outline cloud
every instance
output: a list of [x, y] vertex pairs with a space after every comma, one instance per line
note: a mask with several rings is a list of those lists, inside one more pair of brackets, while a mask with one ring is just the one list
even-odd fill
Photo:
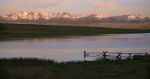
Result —
[[119, 13], [122, 14], [130, 12], [132, 10], [129, 8], [125, 9], [123, 9], [119, 10]]
[[[54, 7], [65, 6], [72, 2], [72, 0], [27, 0], [29, 1], [25, 0], [21, 0], [21, 3], [25, 3], [30, 6], [45, 6], [46, 5], [50, 7]], [[17, 1], [19, 2], [20, 0]]]
[[47, 8], [51, 8], [65, 6], [71, 3], [73, 1], [71, 0], [15, 0], [14, 2], [8, 5], [3, 6], [3, 8], [10, 9], [11, 9], [12, 6], [13, 8], [14, 9], [38, 9]]
[[[0, 8], [3, 12], [4, 11], [8, 12], [13, 11], [17, 9], [17, 6], [13, 4], [9, 5], [5, 5], [1, 7]], [[0, 13], [2, 13], [1, 11]]]
[[65, 6], [71, 3], [73, 0], [64, 0], [66, 1], [58, 2], [54, 2], [59, 6]]
[[104, 1], [95, 1], [89, 2], [89, 3], [97, 8], [104, 9], [112, 9], [116, 7], [117, 5], [117, 0], [108, 0]]

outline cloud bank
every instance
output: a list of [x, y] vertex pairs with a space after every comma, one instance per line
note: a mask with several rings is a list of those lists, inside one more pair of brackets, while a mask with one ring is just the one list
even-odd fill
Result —
[[65, 6], [72, 2], [72, 0], [14, 0], [13, 3], [12, 3], [8, 5], [2, 6], [5, 8], [12, 10], [20, 8], [27, 9], [36, 9], [49, 8], [58, 7]]
[[120, 15], [121, 14], [124, 14], [130, 12], [132, 10], [129, 8], [125, 9], [123, 9], [119, 10]]
[[107, 10], [115, 8], [117, 5], [117, 0], [106, 0], [104, 1], [93, 1], [89, 2], [89, 3], [97, 8], [103, 9], [107, 9]]

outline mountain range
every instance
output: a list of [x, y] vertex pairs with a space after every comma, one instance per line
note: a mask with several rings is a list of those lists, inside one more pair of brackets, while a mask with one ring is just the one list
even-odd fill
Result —
[[36, 23], [40, 24], [47, 23], [104, 23], [121, 22], [150, 22], [150, 18], [149, 17], [145, 17], [138, 14], [127, 15], [113, 16], [109, 16], [101, 14], [96, 14], [80, 15], [73, 15], [69, 13], [65, 12], [58, 13], [44, 12], [17, 12], [17, 13], [6, 15], [0, 16], [0, 23]]

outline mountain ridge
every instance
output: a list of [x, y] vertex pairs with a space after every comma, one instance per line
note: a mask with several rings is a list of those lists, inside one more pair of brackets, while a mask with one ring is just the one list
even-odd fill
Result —
[[150, 18], [149, 17], [145, 17], [138, 14], [127, 15], [113, 16], [109, 16], [102, 14], [95, 14], [81, 15], [75, 14], [73, 15], [69, 13], [65, 12], [56, 13], [48, 12], [17, 12], [17, 13], [6, 15], [0, 16], [0, 22], [17, 23], [17, 22], [24, 23], [103, 23], [120, 22], [150, 22]]

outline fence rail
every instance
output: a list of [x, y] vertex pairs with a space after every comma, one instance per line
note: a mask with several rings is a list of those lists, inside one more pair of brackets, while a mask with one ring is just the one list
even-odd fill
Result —
[[83, 54], [84, 58], [84, 59], [88, 57], [100, 57], [100, 55], [103, 59], [107, 59], [107, 57], [112, 57], [117, 59], [119, 60], [123, 59], [121, 58], [124, 57], [128, 59], [133, 59], [131, 58], [135, 55], [142, 55], [147, 56], [150, 54], [148, 53], [129, 53], [115, 52], [110, 52], [106, 51], [100, 52], [88, 52], [84, 50], [84, 56]]

